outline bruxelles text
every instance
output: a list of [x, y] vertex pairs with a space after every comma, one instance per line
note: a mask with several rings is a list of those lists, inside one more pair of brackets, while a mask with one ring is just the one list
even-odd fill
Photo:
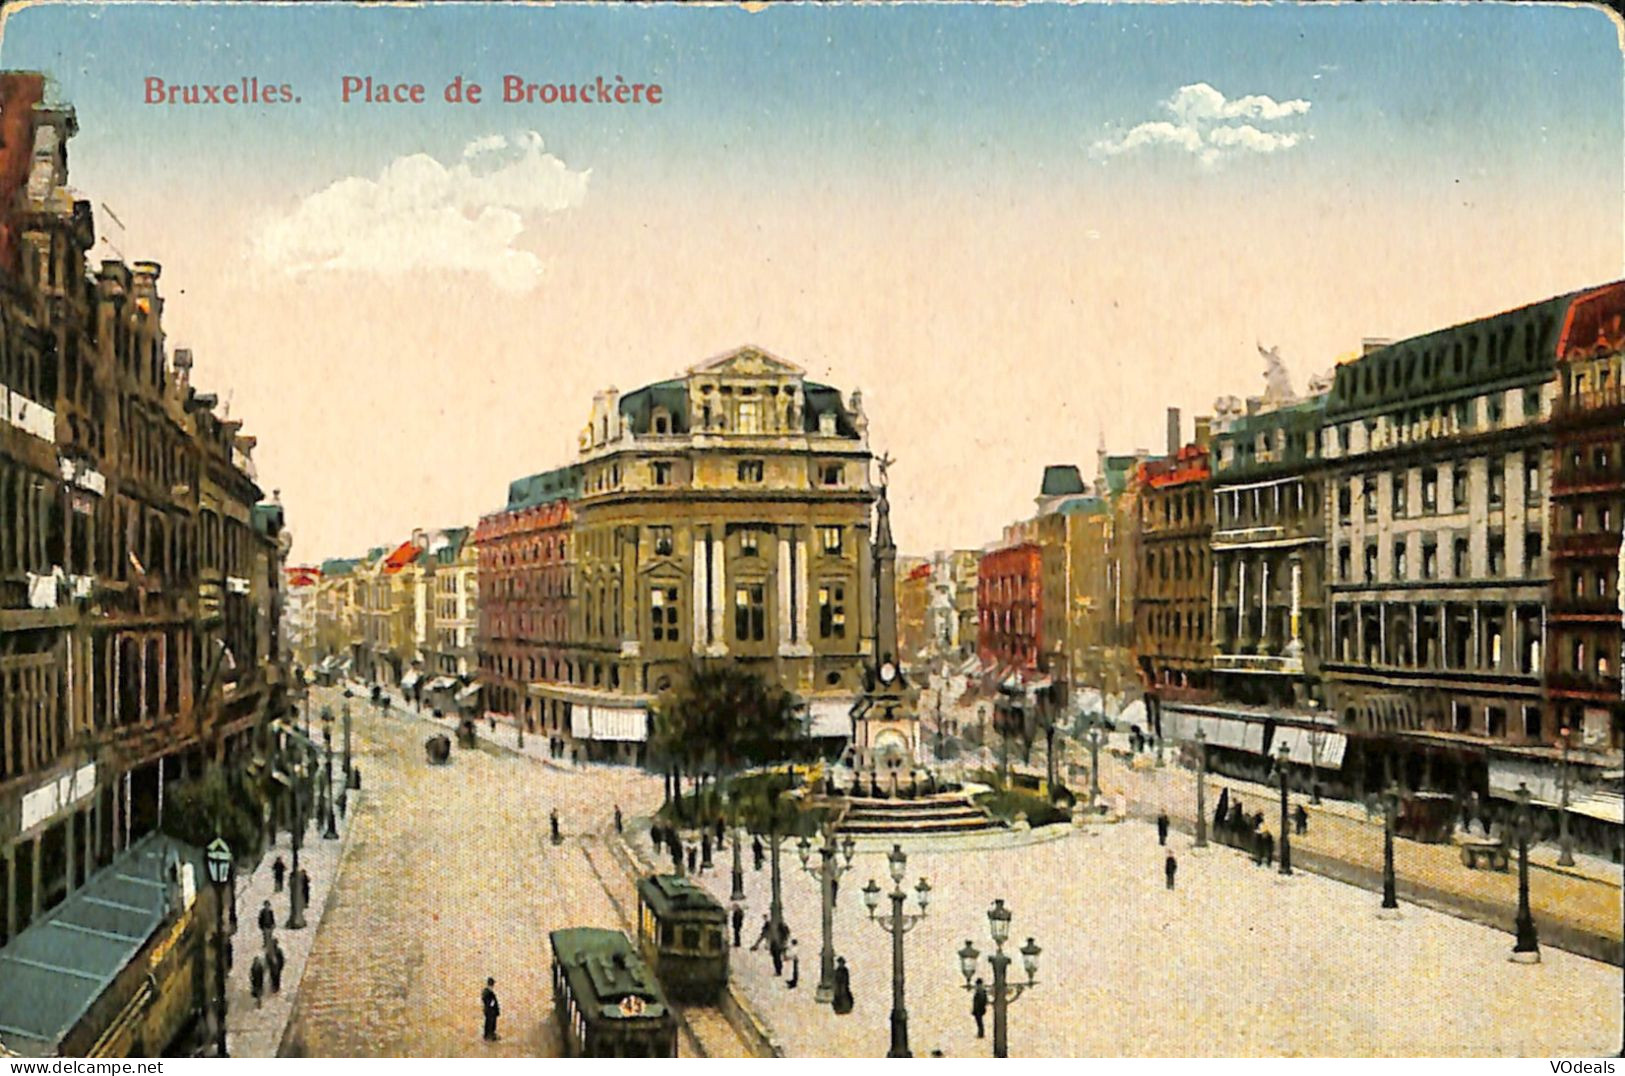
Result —
[[[507, 104], [548, 104], [661, 105], [666, 97], [664, 87], [658, 83], [630, 82], [623, 76], [596, 76], [589, 81], [533, 83], [517, 75], [502, 76], [500, 102]], [[289, 83], [273, 84], [250, 76], [229, 84], [174, 84], [154, 75], [144, 78], [144, 102], [149, 105], [261, 105], [301, 103]], [[420, 105], [432, 100], [424, 83], [389, 81], [368, 76], [344, 75], [339, 78], [339, 97], [342, 104]], [[446, 85], [440, 95], [446, 104], [485, 104], [485, 86], [458, 76]]]

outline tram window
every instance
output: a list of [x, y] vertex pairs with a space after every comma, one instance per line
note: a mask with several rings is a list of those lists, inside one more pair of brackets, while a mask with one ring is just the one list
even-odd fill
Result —
[[722, 937], [720, 931], [712, 930], [706, 933], [706, 952], [714, 952], [719, 951], [722, 945]]
[[698, 950], [700, 942], [700, 937], [698, 928], [692, 927], [684, 927], [682, 935], [682, 942], [683, 948], [690, 950]]

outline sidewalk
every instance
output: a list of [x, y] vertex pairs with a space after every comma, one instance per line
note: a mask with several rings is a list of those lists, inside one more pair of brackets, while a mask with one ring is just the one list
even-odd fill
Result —
[[[494, 733], [488, 720], [475, 720], [477, 738], [504, 750], [527, 757], [566, 772], [583, 772], [591, 763], [581, 764], [550, 757], [548, 750], [548, 734], [527, 735], [522, 748], [518, 741], [518, 726], [516, 721], [498, 720]], [[449, 714], [437, 719], [430, 707], [419, 709], [386, 691], [384, 695], [390, 716], [414, 719], [440, 731], [454, 740], [462, 715]], [[354, 693], [350, 700], [353, 716], [362, 708], [372, 709], [372, 703], [366, 694], [371, 688], [351, 683], [350, 687]], [[334, 708], [336, 713], [342, 701], [342, 687], [332, 689], [335, 694]]]
[[[305, 910], [306, 927], [295, 931], [285, 928], [290, 896], [286, 881], [282, 893], [275, 893], [271, 866], [280, 854], [291, 872], [292, 852], [289, 834], [281, 831], [253, 871], [239, 878], [237, 890], [237, 930], [233, 940], [233, 965], [228, 975], [228, 1049], [233, 1057], [276, 1058], [299, 988], [348, 840], [351, 824], [360, 805], [360, 792], [352, 790], [347, 798], [347, 817], [336, 818], [340, 839], [323, 839], [321, 826], [312, 822], [300, 847], [300, 865], [311, 879], [311, 902]], [[275, 935], [286, 957], [280, 992], [271, 994], [268, 973], [263, 1002], [256, 1008], [248, 980], [253, 959], [264, 953], [257, 918], [264, 900], [270, 899], [277, 923]], [[335, 788], [343, 778], [335, 772]]]
[[[1557, 849], [1544, 845], [1532, 851], [1530, 871], [1530, 906], [1544, 942], [1617, 964], [1623, 959], [1621, 868], [1590, 856], [1576, 856], [1575, 867], [1556, 867]], [[1405, 898], [1509, 931], [1517, 911], [1517, 863], [1507, 873], [1466, 868], [1455, 844], [1425, 844], [1405, 839], [1395, 839], [1395, 869], [1398, 891]], [[1381, 888], [1384, 827], [1380, 816], [1368, 818], [1362, 806], [1339, 801], [1310, 805], [1307, 796], [1294, 793], [1288, 797], [1293, 810], [1302, 803], [1309, 815], [1308, 833], [1291, 837], [1295, 864], [1369, 889]], [[1102, 763], [1102, 785], [1127, 794], [1136, 815], [1148, 818], [1165, 809], [1178, 827], [1190, 833], [1194, 827], [1195, 774], [1178, 766], [1132, 770], [1115, 757]], [[1250, 812], [1264, 812], [1267, 828], [1279, 838], [1279, 791], [1262, 785], [1209, 774], [1205, 808], [1211, 815], [1224, 788]], [[1216, 844], [1214, 854], [1239, 854]]]

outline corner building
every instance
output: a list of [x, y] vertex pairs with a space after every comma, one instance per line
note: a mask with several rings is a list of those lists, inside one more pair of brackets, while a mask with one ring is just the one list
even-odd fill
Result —
[[632, 762], [642, 759], [650, 707], [698, 659], [732, 659], [780, 682], [806, 700], [814, 737], [850, 737], [850, 709], [862, 689], [864, 662], [872, 646], [874, 598], [870, 548], [870, 454], [861, 397], [807, 380], [802, 369], [753, 347], [744, 347], [692, 368], [683, 376], [622, 394], [612, 388], [598, 394], [579, 440], [580, 495], [574, 502], [572, 586], [568, 647], [528, 688], [548, 729], [561, 728], [582, 757]]

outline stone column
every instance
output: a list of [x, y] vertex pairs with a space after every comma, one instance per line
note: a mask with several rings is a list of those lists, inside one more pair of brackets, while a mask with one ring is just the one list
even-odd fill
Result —
[[65, 852], [65, 870], [66, 892], [70, 894], [76, 889], [79, 833], [80, 828], [79, 811], [77, 807], [70, 809], [66, 819]]
[[1222, 609], [1220, 603], [1220, 572], [1218, 552], [1215, 550], [1212, 567], [1212, 589], [1210, 631], [1210, 641], [1213, 653], [1219, 653], [1219, 626], [1222, 615]]
[[725, 557], [726, 543], [721, 537], [714, 534], [710, 544], [711, 570], [711, 642], [713, 653], [726, 653], [726, 605], [727, 593], [725, 577]]
[[797, 629], [797, 641], [810, 648], [811, 642], [809, 632], [809, 585], [808, 550], [807, 543], [797, 530], [793, 548], [795, 554], [796, 606], [794, 613]]
[[1290, 637], [1285, 649], [1285, 655], [1290, 658], [1299, 658], [1302, 652], [1301, 634], [1301, 588], [1302, 560], [1300, 555], [1295, 553], [1290, 557], [1290, 596], [1289, 627]]
[[1379, 620], [1379, 642], [1378, 657], [1379, 663], [1386, 664], [1389, 660], [1389, 655], [1387, 635], [1387, 602], [1378, 602]]
[[1469, 667], [1481, 667], [1484, 661], [1482, 647], [1481, 616], [1480, 606], [1475, 602], [1472, 607], [1472, 620]]
[[1260, 652], [1266, 652], [1269, 646], [1268, 601], [1269, 571], [1269, 563], [1268, 554], [1263, 554], [1261, 558], [1261, 573], [1260, 596], [1261, 612], [1258, 648]]
[[1237, 634], [1234, 643], [1236, 652], [1240, 652], [1245, 645], [1247, 634], [1248, 615], [1247, 610], [1246, 595], [1247, 562], [1244, 555], [1238, 555], [1237, 560], [1238, 575], [1237, 606], [1238, 615]]
[[708, 565], [709, 551], [706, 532], [700, 528], [695, 528], [692, 538], [692, 572], [693, 576], [691, 594], [692, 616], [692, 649], [696, 652], [702, 652], [707, 643], [707, 629], [710, 623], [710, 599]]
[[777, 539], [777, 569], [776, 573], [777, 613], [777, 630], [776, 647], [786, 647], [795, 642], [792, 587], [792, 560], [790, 543], [787, 537], [780, 535]]

